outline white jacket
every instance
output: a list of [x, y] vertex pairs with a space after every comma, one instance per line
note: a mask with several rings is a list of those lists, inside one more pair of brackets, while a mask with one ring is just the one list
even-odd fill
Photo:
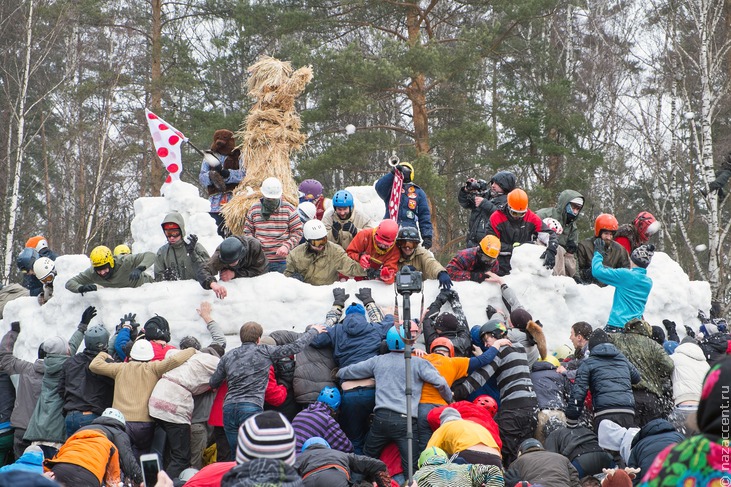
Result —
[[702, 387], [705, 376], [710, 368], [706, 360], [702, 350], [696, 343], [683, 343], [678, 346], [670, 357], [675, 365], [672, 374], [673, 396], [675, 405], [687, 401], [700, 401]]

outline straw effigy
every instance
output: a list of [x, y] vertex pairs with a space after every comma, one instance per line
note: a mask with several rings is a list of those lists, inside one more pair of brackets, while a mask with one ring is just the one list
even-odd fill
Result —
[[298, 202], [298, 189], [291, 170], [290, 161], [291, 153], [301, 148], [307, 139], [306, 135], [300, 132], [301, 120], [295, 109], [295, 100], [303, 91], [313, 76], [311, 67], [304, 67], [295, 71], [289, 62], [283, 62], [271, 57], [265, 56], [248, 68], [249, 76], [247, 83], [248, 93], [256, 102], [247, 116], [244, 127], [236, 133], [236, 137], [242, 141], [241, 149], [246, 169], [245, 177], [235, 190], [232, 199], [224, 205], [221, 212], [230, 231], [235, 235], [243, 235], [244, 224], [247, 211], [261, 196], [259, 189], [263, 180], [269, 177], [276, 177], [283, 183], [283, 198], [296, 206]]

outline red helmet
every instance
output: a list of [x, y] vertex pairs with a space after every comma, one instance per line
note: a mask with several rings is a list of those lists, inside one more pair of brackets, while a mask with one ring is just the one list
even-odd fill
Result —
[[615, 232], [618, 230], [618, 222], [614, 215], [603, 213], [596, 217], [594, 226], [595, 232], [595, 237], [599, 237], [602, 231], [606, 231]]
[[448, 351], [450, 357], [454, 357], [454, 348], [453, 344], [449, 338], [443, 337], [438, 337], [431, 343], [430, 350], [431, 353], [435, 353], [435, 348], [446, 348]]
[[660, 228], [660, 223], [656, 221], [655, 217], [650, 213], [646, 211], [643, 211], [638, 214], [633, 223], [633, 224], [637, 231], [640, 239], [642, 243], [647, 242], [651, 236], [657, 232]]
[[472, 402], [476, 405], [485, 408], [492, 417], [494, 417], [498, 410], [498, 406], [496, 400], [492, 397], [488, 395], [480, 395]]
[[374, 237], [376, 242], [384, 246], [392, 246], [395, 242], [398, 232], [398, 224], [394, 220], [386, 219], [379, 224], [375, 231]]

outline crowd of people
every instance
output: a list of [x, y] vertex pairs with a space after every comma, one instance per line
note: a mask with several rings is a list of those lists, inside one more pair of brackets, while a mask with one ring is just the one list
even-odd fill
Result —
[[[93, 248], [89, 268], [66, 281], [68, 291], [85, 294], [103, 288], [138, 287], [154, 281], [195, 280], [219, 299], [230, 299], [225, 282], [274, 272], [318, 286], [353, 278], [363, 283], [352, 301], [344, 288], [334, 287], [332, 307], [323, 311], [323, 321], [301, 331], [277, 330], [265, 334], [261, 324], [249, 321], [240, 326], [238, 347], [229, 350], [213, 304], [203, 301], [197, 310], [211, 337], [206, 343], [191, 335], [171, 344], [171, 324], [161, 315], [139, 324], [133, 311], [122, 315], [114, 331], [93, 323], [97, 310], [89, 305], [71, 337], [49, 337], [39, 344], [37, 361], [21, 360], [13, 352], [24, 323], [13, 321], [0, 342], [0, 463], [0, 485], [136, 486], [144, 482], [139, 456], [157, 452], [163, 470], [146, 485], [227, 486], [396, 486], [410, 480], [417, 486], [641, 486], [726, 485], [731, 479], [727, 454], [731, 339], [727, 325], [715, 308], [709, 318], [700, 312], [700, 330], [686, 325], [682, 340], [673, 321], [649, 324], [643, 313], [653, 284], [647, 273], [655, 249], [650, 239], [660, 226], [647, 211], [623, 226], [612, 215], [603, 213], [595, 219], [593, 236], [581, 239], [575, 224], [586, 198], [574, 190], [561, 191], [555, 207], [532, 211], [512, 172], [500, 171], [489, 181], [469, 179], [460, 190], [459, 203], [471, 211], [466, 245], [445, 267], [433, 256], [431, 216], [424, 191], [415, 184], [412, 164], [400, 163], [376, 182], [376, 190], [387, 206], [383, 221], [372, 221], [359, 210], [351, 192], [339, 189], [328, 201], [318, 180], [303, 180], [299, 208], [284, 200], [281, 181], [271, 177], [262, 183], [260, 200], [248, 210], [243, 235], [230, 235], [219, 211], [242, 176], [238, 154], [230, 150], [202, 163], [201, 183], [209, 189], [212, 215], [223, 240], [211, 255], [187, 230], [182, 214], [172, 211], [160, 221], [167, 243], [155, 252], [132, 253], [126, 245]], [[514, 247], [523, 244], [541, 245], [543, 266], [580, 283], [615, 287], [607, 324], [573, 323], [567, 345], [549, 350], [538, 310], [528, 310], [505, 281]], [[392, 283], [404, 267], [439, 282], [439, 293], [421, 316], [404, 324], [396, 311], [374, 302], [368, 280]], [[44, 303], [53, 298], [54, 258], [44, 237], [31, 237], [17, 261], [25, 276], [24, 291]], [[484, 322], [469, 324], [453, 282], [470, 280], [500, 289], [501, 303], [486, 303]], [[232, 144], [229, 131], [216, 131], [215, 148]]]

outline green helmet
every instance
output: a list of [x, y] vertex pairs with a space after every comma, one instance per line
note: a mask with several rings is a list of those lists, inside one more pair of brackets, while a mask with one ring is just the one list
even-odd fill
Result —
[[418, 468], [420, 468], [430, 459], [434, 457], [441, 457], [447, 460], [448, 456], [445, 451], [440, 448], [432, 446], [434, 447], [429, 447], [422, 452], [419, 457], [418, 462]]

